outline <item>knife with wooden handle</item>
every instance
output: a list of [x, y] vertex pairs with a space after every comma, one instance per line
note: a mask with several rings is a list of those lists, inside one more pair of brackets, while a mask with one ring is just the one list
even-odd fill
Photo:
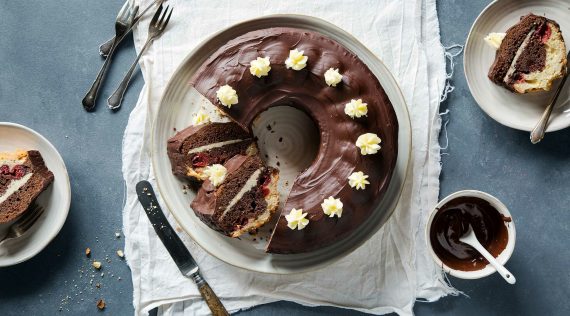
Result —
[[159, 205], [152, 187], [148, 181], [141, 181], [136, 186], [136, 190], [138, 198], [144, 209], [155, 231], [180, 270], [183, 275], [193, 280], [196, 284], [204, 300], [205, 300], [214, 316], [225, 316], [229, 314], [217, 296], [205, 280], [200, 276], [199, 268], [188, 250], [170, 225]]

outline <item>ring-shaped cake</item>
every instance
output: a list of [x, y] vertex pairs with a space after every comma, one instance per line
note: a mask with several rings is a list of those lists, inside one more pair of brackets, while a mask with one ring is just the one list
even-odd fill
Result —
[[[295, 28], [276, 27], [249, 32], [230, 41], [212, 53], [191, 79], [191, 84], [230, 118], [251, 132], [252, 124], [258, 115], [273, 106], [290, 106], [302, 110], [312, 118], [319, 129], [320, 137], [319, 150], [312, 164], [296, 178], [267, 248], [269, 253], [301, 253], [323, 248], [345, 238], [361, 227], [378, 207], [387, 189], [397, 161], [398, 145], [398, 122], [392, 105], [377, 78], [357, 56], [335, 41], [316, 32]], [[363, 155], [356, 145], [357, 137], [368, 133], [378, 134], [382, 141], [382, 148], [378, 153]], [[307, 212], [308, 226], [301, 230], [294, 230], [289, 227], [286, 217], [293, 209], [301, 209]], [[256, 77], [250, 73], [250, 62], [259, 57], [270, 57], [271, 68], [267, 76]], [[324, 214], [321, 204], [329, 197], [340, 199], [343, 204], [341, 217], [330, 217]], [[220, 88], [227, 85], [234, 89], [240, 100], [231, 107], [223, 106], [218, 98], [217, 93]], [[345, 112], [346, 104], [359, 98], [368, 105], [366, 116], [350, 117]], [[306, 67], [297, 71], [285, 65], [291, 50], [301, 51], [307, 58]], [[369, 183], [364, 189], [357, 190], [349, 185], [348, 179], [351, 174], [360, 171], [367, 175]], [[325, 72], [331, 68], [338, 69], [342, 76], [342, 82], [333, 87], [324, 82]]]

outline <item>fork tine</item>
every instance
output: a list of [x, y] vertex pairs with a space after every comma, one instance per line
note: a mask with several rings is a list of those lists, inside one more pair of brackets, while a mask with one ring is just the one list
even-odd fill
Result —
[[41, 206], [35, 205], [35, 207], [27, 212], [25, 217], [23, 217], [21, 221], [14, 226], [24, 226], [28, 223], [33, 220], [33, 219], [39, 212], [40, 214], [43, 212], [43, 208]]
[[161, 16], [159, 21], [156, 23], [155, 27], [159, 29], [160, 29], [160, 26], [163, 22], [165, 18], [165, 17], [167, 14], [170, 6], [168, 5], [165, 10]]
[[163, 4], [161, 4], [155, 13], [149, 25], [149, 27], [150, 27], [154, 26], [159, 17], [161, 13], [163, 8]]
[[129, 2], [127, 1], [122, 7], [119, 12], [117, 16], [117, 20], [121, 20], [125, 18], [125, 15], [129, 12], [130, 6]]
[[139, 6], [135, 6], [133, 10], [130, 13], [128, 17], [128, 24], [131, 25], [138, 12], [139, 8]]
[[[165, 19], [167, 20], [163, 22], [165, 23], [161, 23], [160, 29], [161, 31], [164, 30], [169, 22], [171, 16], [173, 11], [173, 8], [171, 8], [169, 14], [168, 12], [168, 17]], [[166, 13], [165, 14], [166, 16]]]
[[20, 225], [25, 222], [36, 212], [39, 205], [35, 204], [31, 205], [27, 212], [24, 213], [20, 218], [16, 220], [13, 225], [15, 226]]
[[20, 228], [22, 232], [23, 233], [30, 229], [37, 221], [44, 211], [43, 207], [39, 207], [37, 212], [34, 215], [25, 225], [21, 225]]

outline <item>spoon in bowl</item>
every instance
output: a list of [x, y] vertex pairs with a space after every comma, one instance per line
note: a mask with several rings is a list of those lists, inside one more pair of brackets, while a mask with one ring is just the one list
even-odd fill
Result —
[[476, 249], [496, 270], [509, 284], [515, 284], [516, 280], [513, 274], [510, 272], [494, 258], [494, 256], [487, 251], [481, 244], [478, 240], [470, 224], [468, 231], [458, 240], [469, 245]]

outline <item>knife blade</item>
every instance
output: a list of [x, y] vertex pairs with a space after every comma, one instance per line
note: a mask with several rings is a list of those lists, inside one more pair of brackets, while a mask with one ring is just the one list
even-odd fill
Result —
[[147, 181], [141, 181], [135, 186], [139, 201], [143, 207], [155, 231], [183, 275], [193, 280], [196, 284], [202, 296], [208, 305], [214, 316], [224, 316], [229, 314], [219, 299], [207, 283], [200, 274], [198, 266], [188, 250], [171, 226], [165, 216], [158, 202], [151, 184]]

